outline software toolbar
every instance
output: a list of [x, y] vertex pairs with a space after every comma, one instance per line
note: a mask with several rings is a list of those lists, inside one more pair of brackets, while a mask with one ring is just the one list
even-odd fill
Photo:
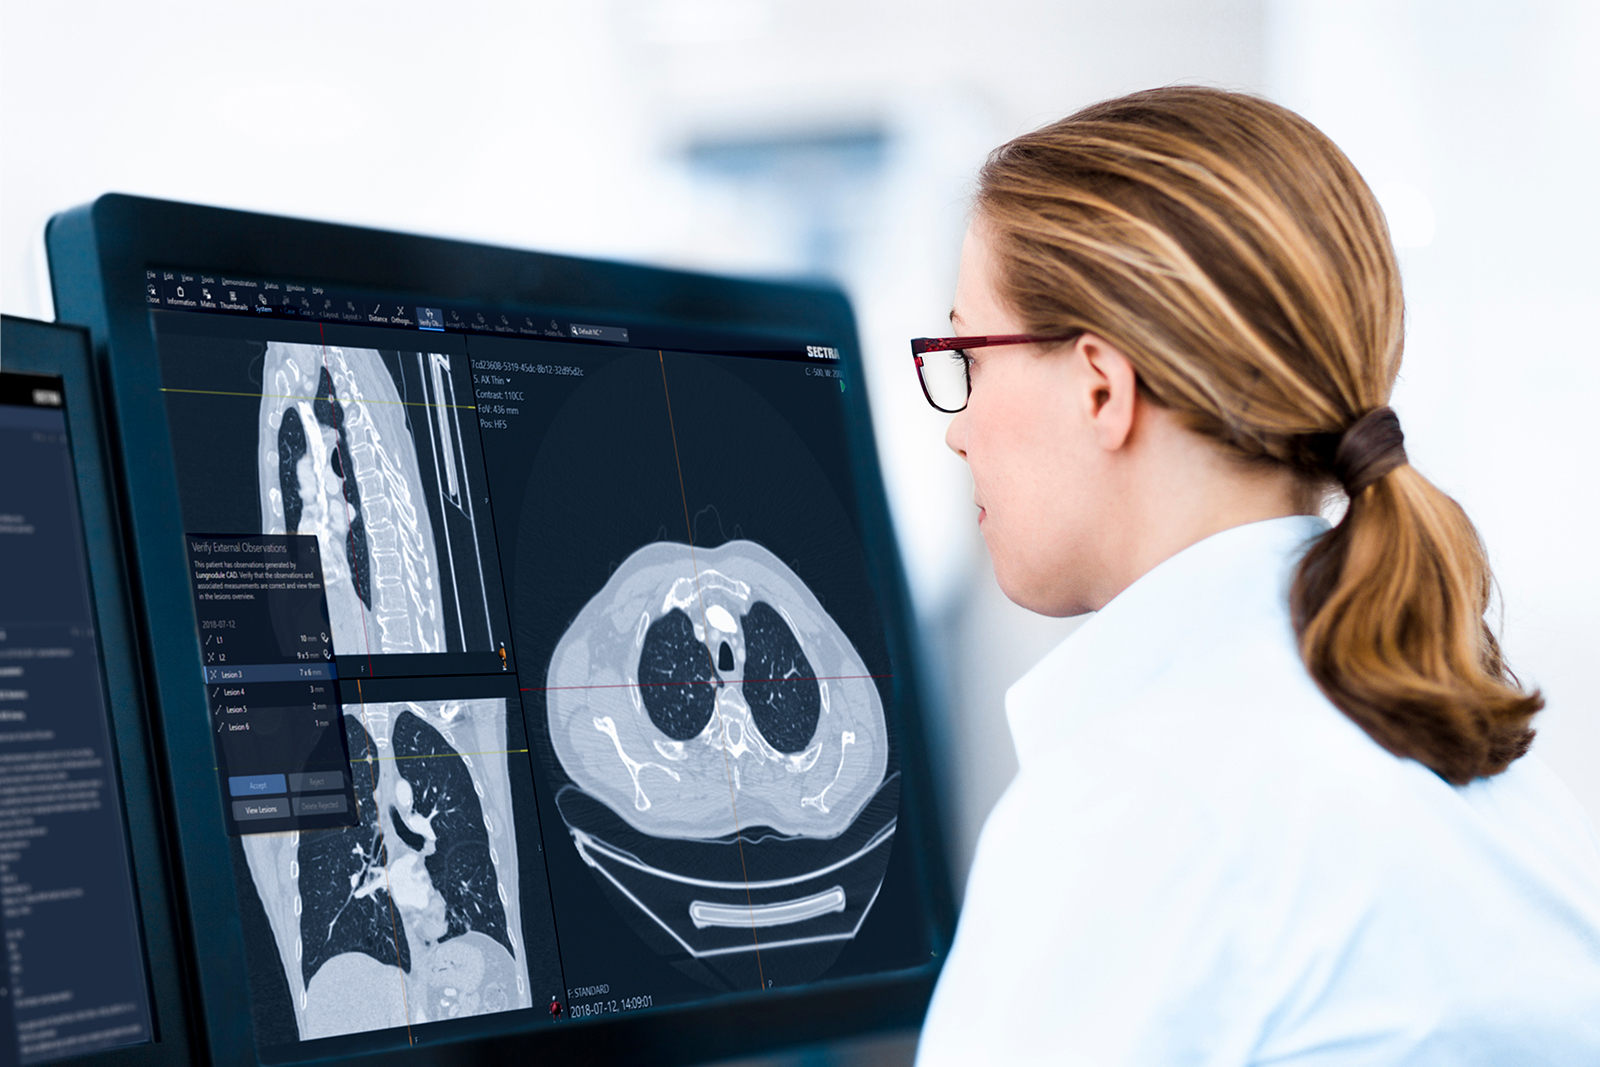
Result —
[[171, 270], [146, 270], [146, 304], [156, 309], [200, 311], [276, 319], [378, 326], [436, 332], [470, 333], [630, 344], [630, 332], [626, 325], [569, 321], [535, 313], [474, 305], [446, 306], [421, 306], [325, 286], [231, 275]]
[[[378, 327], [433, 333], [461, 334], [651, 348], [681, 348], [686, 340], [681, 331], [661, 325], [595, 321], [591, 315], [579, 322], [547, 309], [501, 307], [472, 303], [456, 304], [409, 302], [399, 297], [315, 284], [251, 276], [172, 269], [145, 270], [145, 302], [153, 310], [201, 312], [283, 322], [301, 322]], [[722, 354], [742, 354], [814, 364], [837, 364], [841, 353], [831, 345], [799, 342], [775, 345], [769, 337], [743, 345], [730, 333]]]

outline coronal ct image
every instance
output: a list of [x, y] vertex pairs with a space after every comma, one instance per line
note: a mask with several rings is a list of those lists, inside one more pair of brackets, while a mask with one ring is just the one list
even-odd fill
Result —
[[[263, 532], [314, 534], [319, 540], [336, 654], [394, 654], [496, 650], [488, 613], [489, 599], [447, 355], [424, 353], [388, 353], [394, 368], [376, 350], [267, 342], [262, 374], [259, 467]], [[422, 399], [404, 400], [396, 381], [414, 381]]]
[[846, 635], [789, 567], [753, 540], [734, 540], [708, 551], [669, 541], [648, 545], [629, 556], [569, 625], [552, 655], [547, 694], [549, 737], [556, 757], [572, 782], [556, 798], [579, 853], [635, 928], [668, 956], [689, 957], [681, 969], [717, 984], [742, 985], [751, 977], [802, 981], [820, 973], [859, 929], [881, 886], [892, 842], [898, 794], [884, 712], [876, 683]]
[[250, 947], [257, 954], [276, 952], [287, 978], [299, 1038], [304, 1040], [529, 1007], [528, 957], [522, 935], [515, 834], [506, 750], [506, 701], [495, 699], [345, 705], [343, 716], [361, 822], [356, 827], [244, 836], [242, 850], [276, 944]]

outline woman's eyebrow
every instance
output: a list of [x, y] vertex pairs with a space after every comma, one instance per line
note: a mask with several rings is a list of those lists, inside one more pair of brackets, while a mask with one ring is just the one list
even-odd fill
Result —
[[952, 309], [949, 314], [949, 320], [953, 327], [957, 324], [960, 319], [958, 312], [954, 309]]

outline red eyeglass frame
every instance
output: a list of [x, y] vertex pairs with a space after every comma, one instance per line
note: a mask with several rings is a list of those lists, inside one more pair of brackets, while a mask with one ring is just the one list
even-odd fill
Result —
[[924, 364], [922, 357], [925, 353], [1007, 345], [1070, 341], [1082, 336], [1082, 330], [1060, 335], [1035, 335], [1031, 334], [970, 336], [933, 338], [913, 338], [910, 342], [919, 384], [928, 403], [938, 411], [954, 414], [964, 410], [970, 400], [970, 380], [968, 384], [967, 400], [957, 409], [944, 408], [933, 400], [922, 373]]

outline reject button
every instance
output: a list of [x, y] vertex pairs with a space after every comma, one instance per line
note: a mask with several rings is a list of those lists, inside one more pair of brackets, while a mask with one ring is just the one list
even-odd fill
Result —
[[331, 770], [289, 774], [290, 791], [295, 793], [314, 792], [344, 789], [345, 779], [341, 771]]
[[234, 796], [265, 796], [287, 792], [286, 778], [284, 774], [266, 774], [249, 776], [232, 776], [228, 779], [230, 794]]
[[346, 798], [343, 794], [325, 795], [294, 798], [294, 812], [298, 816], [345, 813], [348, 809]]

